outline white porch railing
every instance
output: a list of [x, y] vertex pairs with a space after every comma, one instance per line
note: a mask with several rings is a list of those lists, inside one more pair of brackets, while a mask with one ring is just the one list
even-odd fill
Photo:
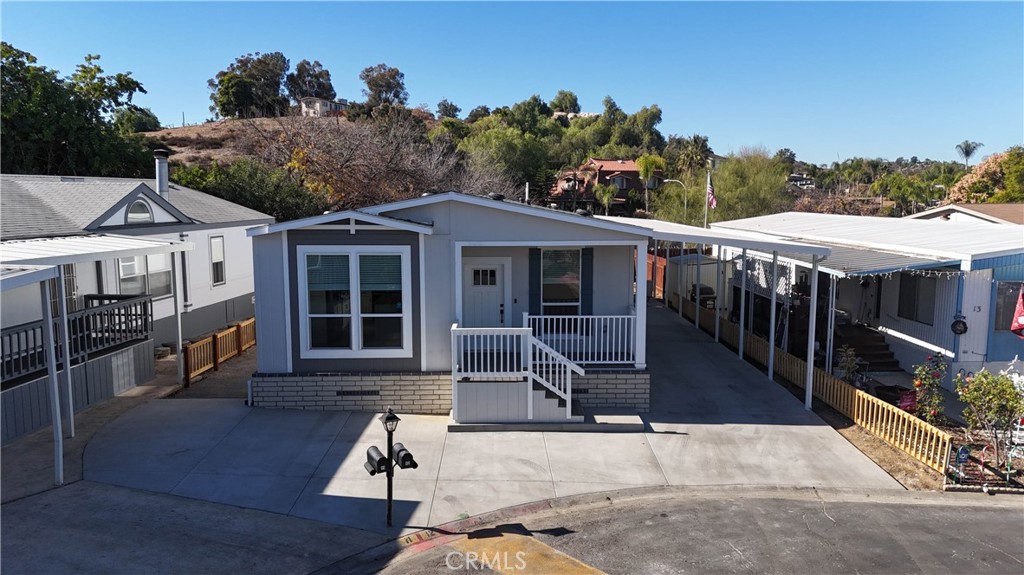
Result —
[[632, 364], [636, 362], [637, 339], [636, 334], [636, 315], [570, 316], [533, 316], [523, 313], [523, 326], [529, 328], [533, 336], [576, 363], [583, 364]]
[[[565, 401], [566, 420], [572, 417], [572, 373], [584, 375], [585, 371], [562, 354], [533, 336], [531, 328], [461, 328], [454, 323], [451, 328], [452, 342], [452, 395], [453, 407], [458, 405], [458, 382], [466, 378], [492, 381], [509, 378], [539, 383]], [[527, 393], [528, 420], [533, 418], [533, 393]]]

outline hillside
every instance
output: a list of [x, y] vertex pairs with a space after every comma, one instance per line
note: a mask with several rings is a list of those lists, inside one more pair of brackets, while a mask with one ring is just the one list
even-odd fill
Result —
[[311, 118], [284, 117], [280, 118], [224, 119], [201, 124], [161, 130], [142, 134], [146, 137], [159, 142], [172, 153], [170, 160], [188, 165], [208, 165], [215, 161], [221, 164], [229, 164], [241, 157], [254, 154], [262, 133], [271, 136], [281, 131], [282, 126], [287, 126], [289, 122], [302, 121], [317, 121], [328, 122], [337, 121], [339, 118]]

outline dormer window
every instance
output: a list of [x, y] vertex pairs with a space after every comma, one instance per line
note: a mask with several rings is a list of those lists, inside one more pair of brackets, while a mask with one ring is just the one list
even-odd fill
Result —
[[136, 200], [129, 208], [126, 217], [126, 224], [128, 225], [154, 223], [153, 215], [148, 203], [142, 200]]

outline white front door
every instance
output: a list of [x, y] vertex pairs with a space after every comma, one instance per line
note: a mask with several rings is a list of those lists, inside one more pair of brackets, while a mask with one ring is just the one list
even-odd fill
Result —
[[509, 265], [501, 258], [465, 258], [463, 268], [463, 304], [462, 327], [512, 327], [510, 296], [506, 288], [509, 281]]

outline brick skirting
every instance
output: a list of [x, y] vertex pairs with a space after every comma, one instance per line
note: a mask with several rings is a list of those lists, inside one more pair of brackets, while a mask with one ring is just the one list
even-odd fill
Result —
[[[256, 374], [251, 378], [253, 406], [259, 407], [316, 410], [362, 411], [383, 411], [390, 407], [399, 412], [421, 414], [446, 415], [451, 411], [451, 374], [443, 372], [419, 373], [404, 373], [320, 374]], [[573, 401], [588, 407], [606, 407], [634, 409], [644, 413], [650, 410], [650, 375], [648, 371], [617, 370], [613, 371], [590, 371], [587, 375], [573, 377]]]
[[573, 389], [573, 401], [587, 407], [606, 407], [634, 409], [641, 413], [648, 413], [650, 406], [650, 375], [649, 371], [623, 370], [621, 371], [588, 371], [585, 376], [574, 376], [572, 381]]
[[318, 374], [296, 375], [256, 374], [251, 378], [253, 405], [257, 407], [302, 409], [309, 410], [369, 411], [379, 412], [391, 407], [397, 412], [420, 414], [447, 415], [451, 409], [451, 373], [374, 373], [352, 374]]

